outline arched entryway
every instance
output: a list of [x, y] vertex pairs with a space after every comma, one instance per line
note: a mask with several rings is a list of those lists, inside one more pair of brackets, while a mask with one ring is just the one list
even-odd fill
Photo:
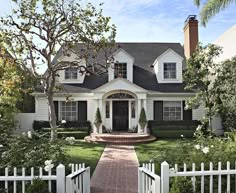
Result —
[[126, 132], [131, 128], [136, 126], [136, 119], [137, 115], [136, 114], [137, 108], [136, 99], [137, 99], [136, 95], [128, 91], [117, 91], [108, 94], [104, 97], [105, 101], [105, 110], [106, 124], [106, 128], [110, 128], [113, 132]]

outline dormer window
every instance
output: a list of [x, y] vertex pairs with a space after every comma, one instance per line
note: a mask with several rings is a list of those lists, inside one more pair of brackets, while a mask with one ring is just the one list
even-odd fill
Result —
[[164, 79], [176, 79], [176, 63], [164, 63]]
[[65, 69], [65, 79], [77, 79], [78, 77], [78, 70], [75, 68], [67, 68], [69, 69]]
[[114, 75], [115, 79], [118, 78], [123, 78], [127, 79], [127, 63], [115, 63], [114, 66]]

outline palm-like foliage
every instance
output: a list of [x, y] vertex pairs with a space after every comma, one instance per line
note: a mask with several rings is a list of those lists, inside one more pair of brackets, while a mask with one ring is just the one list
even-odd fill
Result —
[[[205, 26], [209, 19], [216, 14], [222, 10], [223, 10], [231, 4], [234, 3], [236, 3], [236, 0], [208, 0], [204, 1], [204, 4], [201, 9], [200, 14], [201, 23], [204, 27]], [[202, 4], [202, 0], [194, 0], [194, 2], [198, 7]]]

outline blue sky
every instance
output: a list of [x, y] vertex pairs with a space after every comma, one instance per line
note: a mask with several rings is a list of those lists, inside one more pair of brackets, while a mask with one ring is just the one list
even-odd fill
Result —
[[[83, 2], [92, 2], [95, 6], [102, 2], [104, 3], [103, 7], [104, 15], [112, 17], [112, 21], [117, 27], [117, 34], [116, 41], [121, 42], [178, 42], [183, 43], [183, 26], [185, 20], [189, 14], [199, 14], [198, 8], [194, 5], [193, 0], [174, 0], [170, 1], [162, 0], [89, 0], [83, 0]], [[199, 40], [205, 44], [213, 42], [215, 39], [232, 26], [236, 24], [236, 4], [234, 4], [210, 20], [206, 27], [199, 26]], [[0, 15], [8, 14], [11, 7], [10, 0], [0, 0]]]

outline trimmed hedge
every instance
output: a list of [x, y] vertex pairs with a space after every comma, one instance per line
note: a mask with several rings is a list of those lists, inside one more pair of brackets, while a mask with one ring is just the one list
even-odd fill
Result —
[[[88, 135], [87, 131], [58, 131], [57, 134], [58, 138], [63, 139], [65, 139], [67, 137], [74, 137], [76, 139], [84, 139], [84, 137], [88, 136]], [[50, 136], [50, 131], [48, 128], [47, 130], [45, 129], [44, 131], [49, 138]]]
[[[64, 124], [61, 124], [61, 122], [57, 122], [57, 125], [66, 129], [66, 131], [87, 131], [87, 134], [90, 134], [91, 130], [91, 122], [89, 121], [82, 121], [84, 122], [78, 121], [68, 121]], [[36, 119], [33, 123], [33, 129], [38, 132], [39, 132], [51, 127], [50, 126], [49, 121], [36, 121]]]
[[83, 131], [62, 131], [64, 132], [60, 131], [58, 133], [58, 138], [75, 137], [73, 138], [78, 139], [84, 139], [84, 136], [85, 138], [88, 134], [87, 132]]
[[149, 121], [148, 123], [148, 127], [150, 130], [151, 134], [152, 134], [158, 138], [180, 138], [182, 134], [185, 138], [192, 138], [197, 127], [200, 123], [199, 121], [192, 121], [186, 120], [182, 120], [180, 121]]

